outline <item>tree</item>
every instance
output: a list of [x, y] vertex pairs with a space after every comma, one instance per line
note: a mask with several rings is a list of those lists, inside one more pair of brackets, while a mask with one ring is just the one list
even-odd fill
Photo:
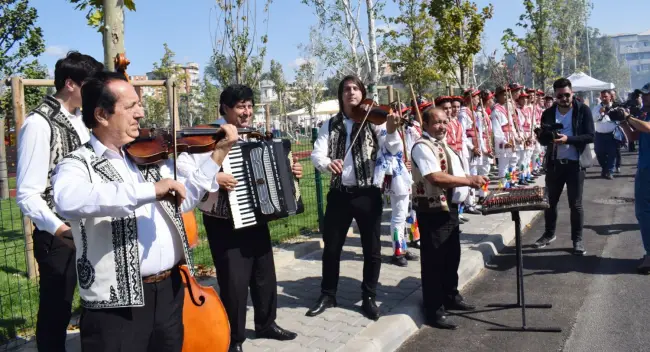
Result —
[[573, 70], [577, 72], [578, 45], [577, 47], [578, 38], [583, 35], [586, 21], [589, 16], [589, 12], [591, 5], [590, 0], [553, 0], [552, 7], [556, 10], [552, 11], [552, 31], [558, 43], [558, 47], [560, 54], [559, 58], [560, 72], [560, 76], [565, 77], [565, 62], [573, 58], [574, 64]]
[[323, 93], [322, 90], [323, 86], [319, 79], [317, 64], [312, 61], [306, 61], [300, 65], [296, 72], [295, 91], [294, 95], [297, 105], [307, 111], [311, 118], [311, 123], [312, 127], [316, 127], [316, 122], [315, 113], [316, 105], [322, 98]]
[[153, 70], [152, 72], [155, 78], [159, 80], [166, 80], [174, 76], [179, 84], [184, 84], [186, 77], [184, 71], [180, 65], [175, 62], [175, 54], [169, 47], [167, 43], [163, 44], [164, 49], [164, 53], [161, 58], [159, 63], [153, 63]]
[[[286, 118], [285, 113], [285, 101], [286, 97], [285, 95], [287, 88], [287, 83], [284, 77], [283, 69], [281, 64], [277, 61], [271, 59], [270, 65], [270, 69], [268, 77], [274, 84], [274, 90], [278, 96], [279, 110], [279, 115]], [[285, 119], [285, 126], [287, 121]]]
[[[367, 13], [368, 19], [368, 29], [369, 47], [370, 65], [371, 69], [370, 74], [370, 81], [368, 85], [368, 91], [373, 99], [377, 102], [378, 98], [376, 84], [380, 81], [379, 68], [378, 55], [377, 51], [376, 34], [375, 19], [377, 16], [378, 9], [373, 4], [373, 0], [366, 0]], [[377, 6], [383, 3], [379, 2], [378, 1]]]
[[[27, 0], [3, 0], [0, 4], [0, 82], [4, 83], [5, 77], [18, 73], [24, 73], [32, 68], [32, 64], [25, 65], [24, 61], [31, 57], [37, 57], [45, 50], [41, 28], [35, 25], [38, 15], [37, 10], [29, 5]], [[6, 112], [0, 115], [0, 143], [3, 143], [0, 147], [0, 198], [5, 199], [9, 198], [9, 193], [5, 144], [5, 127], [7, 123], [8, 110], [6, 106], [1, 109]]]
[[434, 46], [434, 21], [428, 14], [426, 10], [428, 0], [397, 0], [400, 9], [399, 16], [387, 18], [387, 23], [397, 26], [400, 30], [392, 29], [385, 31], [382, 48], [390, 61], [393, 69], [398, 72], [403, 82], [409, 84], [413, 84], [418, 94], [423, 94], [425, 89], [441, 77], [435, 65]]
[[[257, 10], [255, 1], [245, 0], [217, 0], [217, 31], [211, 61], [212, 68], [211, 73], [215, 79], [219, 80], [223, 87], [231, 83], [246, 84], [252, 88], [258, 85], [266, 52], [268, 37], [266, 33], [260, 37], [260, 44], [256, 41], [257, 29]], [[263, 11], [268, 17], [262, 22], [267, 24], [270, 4], [273, 0], [265, 0]], [[255, 48], [257, 53], [253, 55]]]
[[506, 29], [502, 38], [502, 42], [507, 52], [514, 54], [513, 47], [513, 43], [522, 48], [526, 53], [531, 62], [534, 78], [534, 83], [541, 86], [545, 89], [549, 80], [555, 77], [555, 70], [559, 50], [558, 43], [554, 40], [550, 26], [553, 12], [553, 4], [552, 0], [524, 0], [525, 13], [520, 16], [519, 21], [516, 25], [527, 31], [523, 38], [517, 37], [512, 29]]
[[329, 39], [321, 52], [316, 53], [319, 59], [338, 74], [343, 75], [354, 74], [364, 79], [370, 69], [370, 60], [367, 47], [359, 29], [359, 19], [361, 7], [361, 0], [301, 0], [303, 4], [313, 7], [319, 22], [319, 28], [322, 33], [329, 34]]
[[[0, 97], [0, 118], [7, 119], [6, 124], [7, 128], [11, 128], [15, 127], [15, 122], [13, 113], [12, 94], [10, 89], [6, 89]], [[29, 111], [36, 107], [47, 93], [47, 88], [43, 87], [38, 87], [30, 86], [28, 87], [24, 87], [25, 111]], [[22, 67], [18, 75], [26, 79], [46, 79], [48, 76], [48, 72], [47, 67], [42, 65], [36, 60], [35, 60]]]
[[[630, 85], [630, 71], [628, 67], [617, 59], [615, 50], [611, 38], [606, 36], [602, 36], [592, 39], [590, 48], [591, 52], [591, 75], [595, 78], [607, 82], [612, 82], [619, 91], [631, 88]], [[625, 97], [620, 97], [624, 99]]]
[[75, 9], [83, 11], [87, 11], [86, 16], [89, 26], [96, 28], [102, 33], [104, 48], [104, 64], [109, 71], [115, 71], [114, 60], [117, 54], [125, 52], [124, 45], [124, 7], [131, 11], [135, 11], [135, 5], [134, 0], [68, 0], [71, 4], [76, 4]]
[[166, 96], [164, 93], [161, 98], [154, 95], [143, 97], [142, 101], [145, 114], [145, 117], [140, 122], [140, 128], [166, 128], [169, 124], [169, 112], [166, 100]]
[[37, 10], [29, 5], [27, 0], [5, 0], [0, 3], [0, 78], [4, 81], [5, 76], [9, 76], [17, 72], [21, 72], [25, 68], [24, 61], [31, 57], [38, 57], [45, 49], [44, 42], [42, 36], [42, 29], [35, 24], [38, 17]]
[[481, 50], [481, 37], [487, 20], [492, 18], [494, 7], [490, 4], [479, 11], [476, 4], [467, 0], [430, 0], [429, 14], [437, 20], [438, 28], [434, 37], [434, 46], [437, 57], [437, 63], [440, 70], [448, 76], [452, 76], [460, 87], [466, 87], [468, 74], [473, 65], [474, 56]]
[[217, 120], [220, 116], [219, 111], [219, 104], [220, 92], [218, 88], [207, 79], [205, 76], [200, 87], [201, 91], [199, 108], [199, 114], [201, 123], [211, 123]]

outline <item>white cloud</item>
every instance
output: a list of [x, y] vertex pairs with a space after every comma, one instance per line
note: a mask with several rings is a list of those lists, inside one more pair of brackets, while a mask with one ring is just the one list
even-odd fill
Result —
[[48, 55], [56, 57], [64, 57], [67, 53], [70, 50], [66, 47], [64, 46], [50, 45], [52, 46], [48, 46], [45, 50], [45, 54]]

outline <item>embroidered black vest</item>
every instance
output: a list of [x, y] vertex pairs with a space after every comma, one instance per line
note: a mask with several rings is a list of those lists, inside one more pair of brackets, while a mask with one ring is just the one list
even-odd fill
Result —
[[[358, 187], [369, 187], [373, 186], [373, 180], [374, 172], [379, 146], [378, 140], [370, 124], [366, 122], [354, 144], [353, 143], [349, 157], [352, 157], [354, 166], [355, 175]], [[346, 152], [346, 143], [347, 133], [345, 125], [345, 121], [343, 113], [339, 112], [336, 116], [329, 120], [328, 157], [332, 160], [338, 159], [343, 160]], [[338, 189], [342, 184], [341, 174], [333, 175], [332, 174], [330, 188]], [[353, 139], [362, 124], [354, 123], [350, 135]]]
[[[50, 140], [50, 159], [48, 169], [48, 174], [45, 191], [40, 195], [45, 201], [50, 209], [56, 214], [55, 207], [53, 201], [52, 187], [50, 181], [54, 169], [60, 160], [67, 155], [81, 146], [81, 141], [78, 134], [67, 117], [61, 110], [61, 104], [53, 96], [46, 96], [41, 104], [32, 111], [42, 116], [49, 124], [51, 133]], [[64, 219], [57, 214], [60, 219]]]

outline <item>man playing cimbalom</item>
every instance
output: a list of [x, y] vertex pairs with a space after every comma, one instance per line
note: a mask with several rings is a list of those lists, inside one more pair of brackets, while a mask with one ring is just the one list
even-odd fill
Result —
[[465, 301], [458, 291], [458, 271], [461, 254], [459, 232], [458, 205], [464, 201], [468, 193], [468, 187], [477, 189], [488, 183], [489, 179], [484, 176], [466, 176], [459, 156], [445, 142], [448, 120], [444, 111], [438, 108], [429, 108], [423, 112], [423, 136], [414, 146], [412, 152], [413, 170], [413, 206], [420, 222], [421, 242], [421, 267], [422, 289], [426, 321], [433, 326], [442, 329], [457, 329], [456, 325], [448, 320], [446, 316], [448, 310], [473, 310], [476, 308]]
[[52, 200], [51, 174], [58, 162], [66, 155], [88, 141], [89, 133], [80, 116], [75, 114], [82, 104], [81, 87], [84, 80], [96, 72], [103, 70], [103, 65], [90, 56], [70, 51], [66, 57], [58, 60], [55, 66], [54, 79], [56, 93], [52, 96], [46, 96], [41, 104], [28, 115], [20, 131], [18, 146], [17, 185], [16, 201], [21, 210], [35, 225], [33, 236], [34, 255], [39, 267], [39, 307], [36, 328], [36, 340], [39, 351], [64, 351], [68, 325], [71, 317], [72, 302], [76, 285], [75, 248], [68, 224], [55, 212]]
[[571, 229], [571, 236], [575, 255], [585, 255], [586, 251], [584, 246], [582, 237], [584, 216], [582, 202], [585, 168], [580, 161], [580, 157], [589, 143], [593, 143], [594, 137], [594, 126], [591, 112], [589, 107], [579, 102], [573, 95], [571, 83], [568, 79], [562, 78], [555, 81], [553, 86], [557, 101], [553, 107], [544, 111], [541, 121], [542, 126], [551, 126], [557, 123], [563, 126], [560, 134], [553, 140], [539, 140], [542, 144], [548, 146], [545, 162], [546, 176], [545, 180], [549, 198], [549, 209], [545, 210], [545, 232], [534, 244], [535, 249], [545, 247], [556, 239], [557, 204], [566, 184], [570, 209]]

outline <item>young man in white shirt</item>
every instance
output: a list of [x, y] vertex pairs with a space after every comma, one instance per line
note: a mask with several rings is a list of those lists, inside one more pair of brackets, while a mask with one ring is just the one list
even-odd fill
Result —
[[423, 136], [415, 145], [412, 152], [413, 164], [413, 206], [420, 222], [421, 244], [421, 267], [423, 298], [427, 323], [441, 329], [457, 329], [456, 325], [447, 319], [446, 310], [475, 310], [474, 306], [466, 302], [458, 291], [458, 270], [461, 254], [459, 232], [458, 205], [464, 201], [468, 193], [468, 187], [478, 189], [489, 182], [489, 178], [480, 175], [466, 176], [459, 156], [445, 144], [445, 135], [447, 131], [448, 118], [440, 108], [428, 108], [423, 115]]
[[336, 305], [336, 294], [340, 270], [340, 257], [351, 222], [354, 217], [359, 228], [363, 250], [364, 262], [362, 287], [362, 310], [369, 319], [379, 320], [380, 312], [375, 300], [381, 265], [381, 244], [380, 237], [382, 208], [381, 190], [374, 183], [375, 160], [382, 147], [395, 156], [403, 148], [399, 135], [395, 133], [399, 117], [396, 113], [388, 115], [387, 122], [381, 125], [373, 125], [368, 122], [355, 122], [353, 118], [363, 118], [365, 114], [360, 106], [366, 95], [365, 85], [357, 76], [347, 76], [339, 83], [338, 96], [340, 111], [337, 115], [324, 123], [315, 142], [311, 158], [314, 166], [322, 172], [332, 173], [330, 188], [327, 198], [323, 234], [324, 248], [322, 260], [323, 276], [321, 284], [321, 295], [315, 305], [307, 312], [307, 316], [315, 316]]
[[56, 62], [54, 76], [56, 92], [53, 96], [46, 96], [41, 104], [28, 115], [19, 133], [16, 201], [21, 210], [35, 225], [33, 236], [34, 255], [39, 267], [39, 308], [36, 329], [36, 340], [39, 351], [65, 351], [65, 341], [70, 318], [73, 296], [76, 285], [76, 272], [74, 262], [75, 249], [69, 227], [54, 209], [50, 179], [53, 169], [62, 158], [88, 141], [89, 137], [88, 129], [84, 126], [81, 116], [76, 114], [81, 105], [81, 87], [85, 79], [96, 72], [103, 70], [103, 65], [91, 57], [77, 52], [71, 52]]
[[186, 263], [191, 272], [193, 265], [187, 236], [181, 214], [192, 210], [208, 191], [217, 191], [216, 175], [224, 159], [237, 139], [237, 130], [232, 126], [223, 126], [226, 136], [217, 142], [211, 156], [204, 161], [189, 175], [174, 180], [174, 161], [167, 159], [145, 165], [136, 165], [125, 149], [125, 145], [134, 141], [139, 135], [139, 120], [145, 116], [139, 97], [134, 88], [120, 72], [100, 72], [87, 81], [82, 89], [84, 123], [92, 132], [89, 142], [64, 158], [57, 166], [52, 178], [54, 199], [57, 212], [69, 220], [77, 251], [75, 263], [77, 268], [80, 297], [84, 308], [80, 323], [82, 351], [142, 351], [181, 352], [183, 344], [183, 313], [184, 291], [179, 265]]

